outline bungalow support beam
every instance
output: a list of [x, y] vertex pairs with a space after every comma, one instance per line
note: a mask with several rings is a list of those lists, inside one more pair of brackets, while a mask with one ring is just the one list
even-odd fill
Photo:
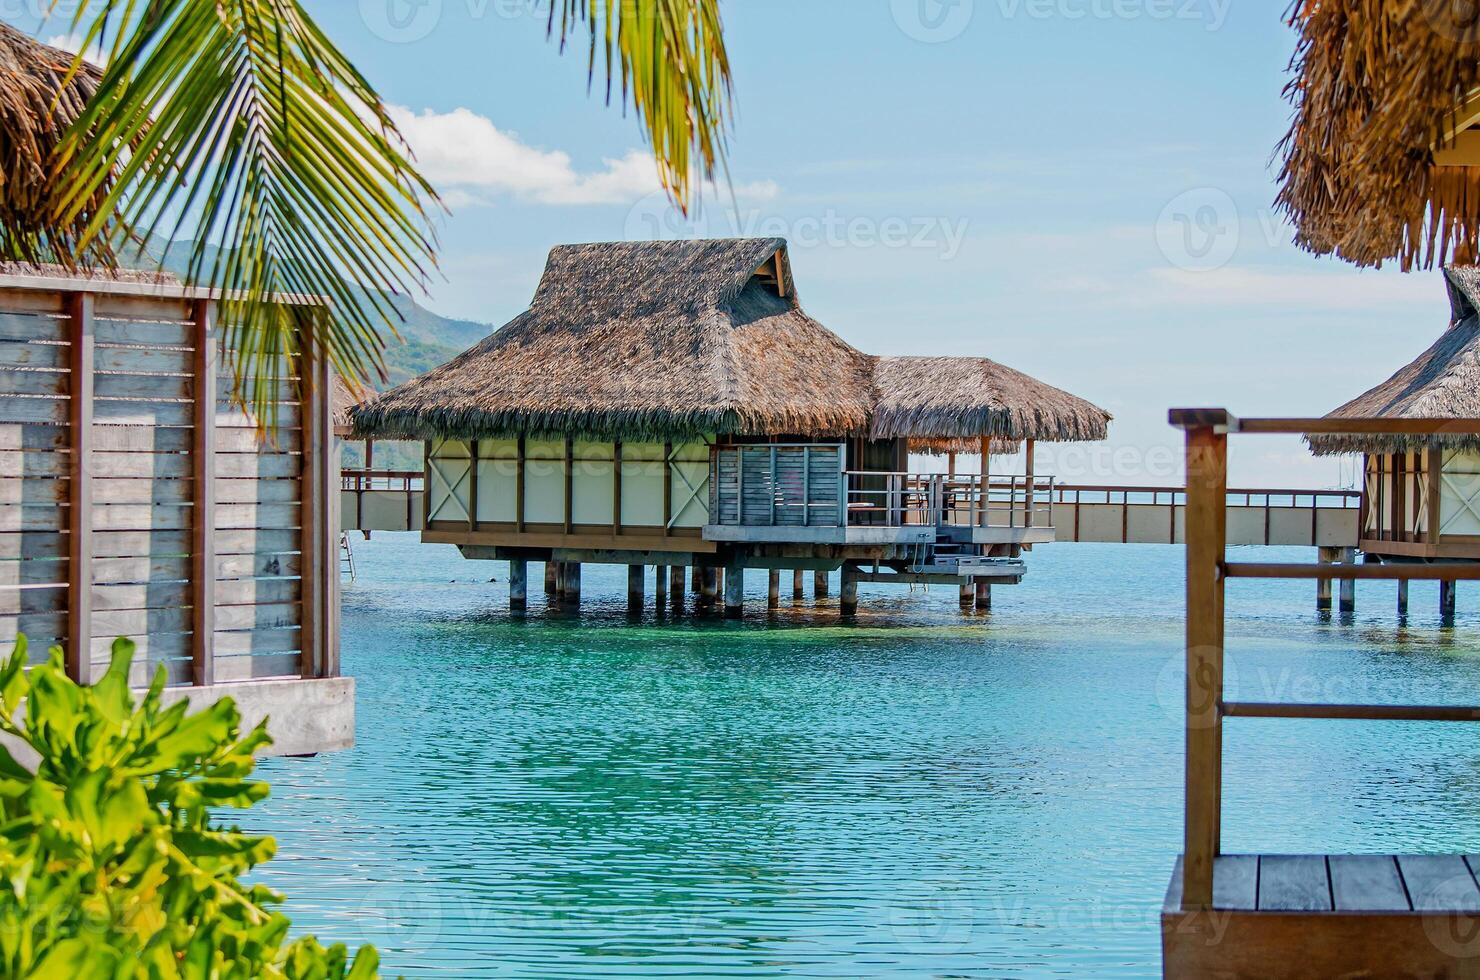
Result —
[[1457, 582], [1450, 580], [1440, 580], [1439, 601], [1441, 619], [1446, 623], [1452, 623], [1455, 617], [1456, 609], [1456, 597]]
[[544, 586], [544, 591], [547, 596], [559, 594], [559, 563], [554, 561], [545, 561], [544, 566], [545, 577]]
[[[1342, 579], [1339, 588], [1339, 613], [1352, 613], [1355, 609], [1355, 579]], [[1341, 552], [1341, 564], [1348, 565], [1356, 563], [1356, 548], [1344, 548]]]
[[792, 597], [795, 602], [804, 599], [804, 587], [805, 575], [804, 571], [800, 569], [793, 570]]
[[971, 580], [967, 579], [962, 581], [959, 587], [959, 606], [964, 610], [971, 608], [974, 600], [974, 588]]
[[814, 574], [814, 592], [815, 598], [819, 599], [826, 598], [829, 593], [829, 577], [827, 572], [823, 571], [816, 571]]
[[739, 560], [734, 560], [725, 571], [724, 598], [724, 613], [726, 618], [733, 619], [742, 618], [744, 601], [744, 567]]
[[[1316, 608], [1318, 612], [1329, 612], [1332, 608], [1332, 579], [1321, 578], [1317, 580]], [[1339, 558], [1340, 549], [1332, 547], [1319, 547], [1318, 552], [1318, 561], [1323, 564], [1336, 564]]]
[[1402, 580], [1397, 583], [1397, 613], [1400, 618], [1406, 618], [1408, 614], [1408, 608], [1409, 592], [1407, 580]]
[[988, 612], [992, 609], [992, 588], [989, 580], [978, 578], [975, 583], [975, 604], [977, 611]]
[[717, 599], [719, 576], [717, 568], [706, 566], [696, 570], [700, 576], [699, 603], [704, 606], [712, 606]]
[[509, 565], [509, 607], [511, 611], [524, 611], [527, 607], [528, 569], [528, 562], [524, 560], [510, 560]]
[[780, 604], [780, 591], [781, 573], [780, 569], [770, 569], [768, 573], [768, 582], [767, 603], [768, 609], [777, 609]]
[[666, 609], [669, 578], [667, 566], [659, 565], [655, 567], [655, 607], [660, 612]]
[[629, 613], [640, 613], [644, 607], [645, 591], [645, 574], [646, 566], [638, 564], [628, 564], [627, 604]]
[[843, 615], [851, 615], [856, 614], [858, 606], [858, 592], [859, 576], [858, 567], [854, 563], [848, 562], [842, 566], [840, 579], [840, 610]]
[[581, 577], [582, 565], [578, 562], [563, 562], [561, 566], [563, 574], [562, 591], [562, 598], [565, 603], [572, 606], [579, 606], [581, 598]]
[[675, 565], [670, 568], [670, 588], [672, 605], [677, 609], [682, 609], [684, 605], [685, 583], [685, 567], [680, 565]]

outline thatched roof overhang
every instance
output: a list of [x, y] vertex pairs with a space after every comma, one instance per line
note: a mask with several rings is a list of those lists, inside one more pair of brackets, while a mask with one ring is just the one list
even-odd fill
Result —
[[1473, 263], [1480, 254], [1480, 97], [1480, 27], [1473, 6], [1426, 0], [1294, 0], [1288, 17], [1300, 36], [1286, 93], [1295, 110], [1290, 130], [1279, 147], [1283, 158], [1278, 206], [1291, 217], [1298, 245], [1318, 254], [1331, 254], [1364, 267], [1396, 260], [1404, 270], [1452, 261]]

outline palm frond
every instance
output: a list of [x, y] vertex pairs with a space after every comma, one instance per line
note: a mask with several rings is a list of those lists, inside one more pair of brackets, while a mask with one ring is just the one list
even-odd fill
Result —
[[599, 67], [605, 72], [607, 101], [612, 101], [614, 81], [620, 83], [619, 98], [625, 107], [629, 99], [639, 115], [657, 161], [661, 183], [686, 214], [694, 197], [696, 179], [711, 180], [725, 162], [727, 129], [731, 119], [732, 79], [717, 0], [551, 0], [548, 31], [564, 45], [579, 29], [589, 31], [588, 77], [594, 82]]
[[389, 296], [421, 287], [433, 266], [435, 242], [427, 211], [438, 204], [434, 189], [416, 172], [406, 147], [374, 89], [322, 32], [296, 0], [81, 0], [75, 20], [87, 49], [106, 36], [113, 39], [96, 95], [74, 123], [52, 160], [61, 221], [91, 214], [81, 243], [164, 235], [190, 238], [189, 279], [226, 291], [223, 319], [240, 397], [265, 425], [274, 423], [286, 356], [300, 354], [299, 323], [272, 299], [280, 293], [323, 297], [332, 309], [313, 333], [313, 344], [350, 383], [383, 374], [383, 330], [398, 318]]

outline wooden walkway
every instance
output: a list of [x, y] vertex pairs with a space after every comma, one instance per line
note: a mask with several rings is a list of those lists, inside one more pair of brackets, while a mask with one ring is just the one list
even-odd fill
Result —
[[[1480, 855], [1221, 855], [1214, 860], [1214, 910], [1258, 912], [1385, 912], [1410, 913], [1441, 912], [1480, 913], [1480, 888], [1476, 879]], [[1181, 862], [1178, 862], [1172, 888], [1181, 897]]]

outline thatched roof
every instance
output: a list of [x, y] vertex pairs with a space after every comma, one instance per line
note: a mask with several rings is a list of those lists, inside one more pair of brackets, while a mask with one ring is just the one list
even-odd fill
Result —
[[[1073, 397], [983, 359], [875, 358], [862, 353], [809, 317], [799, 305], [783, 239], [756, 239], [598, 244], [557, 247], [552, 251], [531, 308], [460, 357], [353, 410], [356, 433], [377, 439], [480, 438], [498, 435], [579, 434], [601, 438], [672, 439], [704, 435], [835, 437], [885, 434], [934, 439], [975, 438], [1103, 438], [1108, 415]], [[913, 373], [926, 363], [942, 370], [922, 384], [926, 395], [911, 389]]]
[[929, 440], [978, 438], [990, 435], [1014, 441], [1025, 439], [1048, 441], [1094, 441], [1106, 438], [1110, 414], [1087, 401], [989, 359], [968, 357], [879, 357], [875, 374], [876, 401], [870, 435], [877, 439], [908, 437]]
[[[1327, 417], [1373, 419], [1480, 419], [1480, 311], [1480, 267], [1449, 267], [1444, 272], [1451, 302], [1451, 325], [1430, 348], [1383, 383], [1336, 409]], [[1462, 434], [1413, 437], [1397, 435], [1316, 436], [1307, 439], [1316, 455], [1356, 452], [1391, 452], [1428, 446], [1443, 446], [1480, 450], [1480, 439], [1472, 434]]]
[[[42, 44], [18, 29], [0, 21], [0, 228], [8, 257], [34, 260], [69, 256], [81, 231], [92, 216], [92, 208], [85, 209], [72, 223], [60, 224], [54, 214], [52, 195], [52, 154], [60, 139], [96, 92], [102, 72], [85, 63], [67, 80], [75, 61], [74, 54]], [[106, 257], [106, 242], [100, 242], [92, 249], [94, 258]], [[107, 188], [101, 187], [94, 198], [100, 201]]]
[[[552, 251], [531, 308], [469, 351], [432, 372], [396, 388], [354, 414], [358, 429], [377, 438], [477, 437], [497, 433], [579, 432], [616, 437], [680, 437], [712, 432], [753, 435], [777, 433], [862, 434], [868, 425], [871, 360], [803, 313], [791, 284], [783, 240], [764, 239], [559, 246]], [[782, 283], [779, 289], [756, 276], [757, 270], [779, 258]]]
[[1452, 260], [1464, 263], [1477, 261], [1477, 234], [1480, 230], [1480, 170], [1435, 160], [1435, 152], [1456, 145], [1454, 133], [1475, 123], [1473, 95], [1480, 86], [1480, 52], [1474, 23], [1451, 19], [1474, 16], [1468, 6], [1433, 0], [1294, 0], [1289, 16], [1300, 37], [1286, 94], [1296, 109], [1291, 128], [1280, 147], [1284, 157], [1278, 205], [1290, 215], [1300, 246], [1366, 266], [1396, 259], [1404, 269]]

